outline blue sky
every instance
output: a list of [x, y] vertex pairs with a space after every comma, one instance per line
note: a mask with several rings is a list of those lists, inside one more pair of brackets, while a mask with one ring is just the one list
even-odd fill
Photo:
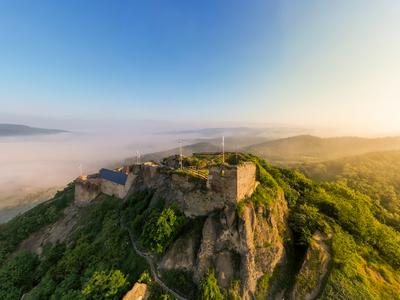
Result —
[[179, 1], [152, 0], [142, 1], [15, 1], [0, 1], [0, 113], [14, 115], [49, 116], [56, 118], [118, 119], [123, 118], [213, 122], [217, 120], [229, 122], [280, 123], [291, 124], [353, 126], [380, 126], [384, 130], [400, 130], [400, 122], [395, 111], [400, 109], [400, 57], [400, 1], [241, 1], [237, 0]]

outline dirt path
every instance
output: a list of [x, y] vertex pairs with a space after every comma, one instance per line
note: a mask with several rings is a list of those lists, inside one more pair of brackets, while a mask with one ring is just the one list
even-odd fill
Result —
[[188, 300], [188, 299], [182, 296], [173, 290], [168, 287], [161, 279], [158, 273], [151, 255], [142, 251], [138, 248], [137, 244], [131, 231], [125, 224], [123, 220], [122, 215], [120, 218], [120, 222], [123, 229], [127, 230], [129, 234], [131, 243], [134, 250], [138, 255], [145, 259], [150, 267], [151, 274], [155, 282], [160, 285], [163, 289], [171, 294], [175, 297], [180, 300]]

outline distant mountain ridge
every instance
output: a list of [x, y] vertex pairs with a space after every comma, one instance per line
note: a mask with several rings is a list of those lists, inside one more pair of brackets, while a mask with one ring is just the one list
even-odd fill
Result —
[[28, 125], [14, 124], [0, 124], [0, 136], [20, 136], [41, 135], [56, 134], [61, 133], [65, 133], [68, 132], [64, 130], [54, 129], [39, 128], [27, 126]]
[[301, 128], [279, 127], [266, 127], [262, 128], [244, 127], [214, 127], [212, 128], [203, 128], [183, 130], [177, 130], [161, 132], [159, 133], [164, 134], [192, 135], [196, 135], [203, 138], [215, 138], [223, 136], [238, 137], [246, 137], [250, 136], [255, 137], [264, 137], [270, 139], [274, 139], [278, 138], [298, 135], [303, 134], [310, 133], [310, 129]]
[[[308, 135], [299, 135], [287, 138], [272, 139], [250, 136], [245, 138], [241, 137], [231, 137], [229, 136], [225, 138], [225, 150], [251, 153], [261, 157], [275, 164], [286, 166], [296, 166], [300, 164], [304, 164], [322, 162], [352, 156], [375, 152], [396, 150], [400, 150], [400, 137], [369, 138], [355, 137], [338, 137], [324, 138]], [[218, 152], [222, 150], [220, 138], [209, 138], [211, 139], [196, 140], [192, 143], [182, 147], [182, 154], [189, 157], [192, 153], [201, 152]], [[169, 149], [169, 150], [145, 154], [141, 159], [148, 160], [153, 160], [157, 161], [167, 156], [179, 154], [179, 148]]]
[[272, 162], [284, 165], [325, 161], [344, 157], [379, 151], [400, 150], [400, 137], [367, 138], [355, 137], [340, 137], [324, 138], [308, 135], [301, 135], [292, 137], [269, 141], [243, 148], [243, 151], [252, 153]]

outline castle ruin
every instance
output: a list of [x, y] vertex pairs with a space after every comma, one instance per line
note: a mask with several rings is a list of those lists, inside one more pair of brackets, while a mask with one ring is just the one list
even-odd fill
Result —
[[252, 195], [257, 186], [256, 177], [256, 165], [251, 162], [244, 162], [237, 165], [232, 165], [224, 164], [221, 166], [209, 166], [208, 187], [213, 191], [223, 196], [227, 202], [236, 203]]
[[[117, 170], [101, 169], [98, 174], [78, 178], [75, 182], [75, 199], [78, 204], [85, 204], [90, 202], [102, 193], [122, 199], [124, 199], [132, 188], [144, 189], [147, 188], [161, 188], [164, 194], [159, 196], [173, 199], [181, 198], [186, 203], [184, 206], [186, 211], [197, 211], [208, 210], [212, 207], [220, 207], [226, 203], [236, 204], [247, 197], [251, 196], [257, 187], [256, 174], [256, 165], [252, 162], [243, 162], [237, 165], [221, 164], [223, 165], [210, 165], [208, 168], [208, 176], [203, 175], [199, 177], [208, 188], [206, 194], [196, 196], [190, 191], [195, 188], [188, 182], [189, 174], [196, 174], [195, 170], [187, 168], [188, 173], [183, 172], [174, 174], [174, 170], [179, 171], [179, 169], [151, 162], [132, 165], [121, 168]], [[173, 176], [168, 175], [171, 170]], [[193, 199], [197, 199], [195, 204]]]

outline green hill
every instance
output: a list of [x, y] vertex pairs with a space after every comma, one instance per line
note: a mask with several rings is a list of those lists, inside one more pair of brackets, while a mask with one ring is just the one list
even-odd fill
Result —
[[67, 131], [56, 129], [49, 129], [32, 127], [24, 125], [16, 124], [0, 124], [0, 136], [22, 136], [39, 135], [43, 135], [54, 134], [63, 133], [67, 132]]
[[400, 151], [390, 151], [386, 152], [380, 152], [370, 153], [362, 155], [313, 164], [305, 164], [300, 167], [310, 177], [320, 182], [327, 181], [340, 182], [362, 193], [367, 195], [374, 200], [375, 208], [377, 216], [383, 221], [391, 225], [400, 231]]
[[317, 162], [335, 159], [343, 157], [361, 154], [377, 151], [395, 150], [400, 149], [400, 137], [372, 138], [347, 137], [325, 138], [321, 138], [313, 136], [304, 135], [270, 141], [265, 142], [247, 147], [242, 150], [252, 153], [274, 163], [284, 165], [291, 165], [301, 163]]
[[[269, 252], [268, 256], [255, 257], [256, 265], [246, 265], [254, 268], [266, 264], [265, 259], [273, 261], [277, 244], [283, 247], [284, 258], [270, 270], [266, 269], [258, 278], [254, 298], [259, 299], [283, 299], [302, 299], [314, 294], [317, 299], [400, 299], [400, 233], [384, 223], [375, 210], [374, 200], [341, 182], [319, 183], [307, 178], [300, 172], [274, 166], [255, 156], [246, 154], [227, 153], [227, 161], [237, 164], [249, 160], [256, 164], [258, 186], [254, 194], [233, 207], [216, 208], [206, 216], [186, 216], [178, 203], [165, 201], [172, 181], [157, 182], [161, 189], [154, 188], [133, 192], [125, 201], [101, 194], [89, 206], [77, 207], [73, 201], [74, 186], [70, 185], [52, 199], [18, 216], [0, 227], [0, 299], [46, 299], [120, 299], [136, 281], [147, 282], [150, 286], [150, 299], [175, 299], [157, 284], [146, 271], [151, 268], [130, 244], [131, 231], [136, 236], [142, 251], [147, 251], [158, 265], [175, 248], [178, 254], [168, 258], [180, 265], [187, 262], [181, 261], [187, 250], [186, 242], [191, 240], [193, 249], [198, 249], [204, 240], [208, 241], [211, 228], [231, 228], [233, 240], [245, 232], [253, 232], [254, 236], [245, 235], [246, 240], [240, 240], [239, 247], [227, 244], [213, 250], [213, 256], [225, 256], [235, 249], [240, 249], [248, 242], [255, 247], [242, 253], [236, 252], [230, 266], [229, 260], [222, 260], [238, 277], [227, 289], [220, 286], [214, 263], [201, 279], [196, 280], [191, 272], [175, 269], [160, 275], [167, 284], [177, 290], [187, 299], [241, 299], [241, 289], [247, 285], [241, 276], [247, 271], [240, 268], [253, 255]], [[192, 186], [196, 195], [205, 195], [204, 181], [188, 172], [167, 169], [161, 172], [161, 178], [186, 183], [178, 187], [189, 193]], [[220, 156], [205, 155], [192, 158], [200, 165], [206, 165], [207, 161], [218, 160]]]

